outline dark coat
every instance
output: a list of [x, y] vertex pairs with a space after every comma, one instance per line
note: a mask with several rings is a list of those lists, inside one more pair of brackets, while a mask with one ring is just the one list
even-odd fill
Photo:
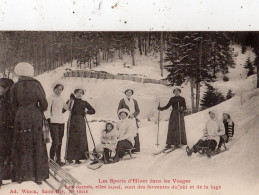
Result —
[[[140, 111], [140, 110], [137, 102], [134, 98], [133, 100], [135, 107], [135, 112], [133, 114], [136, 119], [138, 115], [139, 115]], [[129, 108], [125, 102], [124, 99], [121, 99], [119, 103], [118, 110], [119, 110], [124, 108], [129, 110]]]
[[229, 137], [233, 137], [234, 133], [234, 122], [230, 119], [226, 119], [228, 120], [223, 120], [224, 125], [225, 129], [225, 134], [229, 139]]
[[[175, 96], [171, 98], [166, 106], [161, 108], [162, 111], [167, 109], [171, 106], [172, 106], [172, 110], [169, 121], [167, 139], [166, 144], [173, 145], [177, 145], [181, 144], [183, 145], [187, 145], [187, 141], [186, 136], [184, 118], [184, 110], [186, 110], [186, 103], [184, 98], [180, 96], [177, 97]], [[182, 108], [182, 109], [179, 108], [183, 107]]]
[[[86, 130], [86, 126], [85, 115], [88, 114], [95, 114], [95, 111], [91, 105], [86, 101], [79, 99], [75, 99], [74, 102], [73, 107], [71, 111], [70, 123], [68, 131], [67, 150], [66, 154], [65, 159], [70, 160], [81, 160], [86, 159], [86, 157], [85, 152], [89, 152], [87, 138]], [[87, 113], [85, 113], [85, 112], [86, 107], [88, 109]]]
[[13, 133], [14, 117], [12, 112], [11, 101], [11, 100], [8, 94], [6, 94], [10, 92], [7, 92], [5, 95], [1, 96], [0, 97], [0, 163], [4, 161], [8, 157], [10, 157], [11, 153], [12, 141]]
[[15, 176], [15, 180], [26, 181], [41, 181], [49, 177], [48, 156], [47, 152], [46, 145], [43, 140], [43, 111], [46, 111], [48, 105], [45, 94], [44, 90], [41, 85], [38, 81], [30, 77], [20, 77], [17, 83], [15, 83], [11, 91], [12, 104], [14, 109], [15, 114], [14, 137], [12, 151], [12, 158], [14, 162]]

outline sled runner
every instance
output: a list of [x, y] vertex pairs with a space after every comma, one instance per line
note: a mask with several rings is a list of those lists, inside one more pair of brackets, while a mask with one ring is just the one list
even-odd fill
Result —
[[[228, 150], [225, 145], [226, 144], [223, 144], [224, 148], [225, 149], [221, 150], [212, 151], [207, 147], [197, 147], [198, 153], [201, 154], [206, 154], [208, 158], [212, 158], [211, 157], [219, 154]], [[186, 148], [186, 151], [189, 158], [191, 156], [190, 151], [191, 150], [188, 145]]]
[[[49, 159], [49, 170], [50, 178], [51, 179], [45, 180], [45, 183], [58, 193], [61, 194], [62, 188], [63, 190], [66, 185], [72, 186], [74, 186], [77, 184], [82, 184], [77, 180], [64, 169], [61, 167], [56, 163], [53, 160]], [[72, 190], [66, 189], [71, 193], [75, 195], [77, 194]], [[50, 180], [52, 181], [50, 182], [49, 180]], [[56, 186], [55, 184], [56, 182]]]

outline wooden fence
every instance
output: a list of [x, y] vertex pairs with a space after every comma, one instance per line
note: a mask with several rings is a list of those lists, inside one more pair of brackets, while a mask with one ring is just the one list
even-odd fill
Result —
[[115, 75], [101, 71], [97, 71], [79, 70], [71, 70], [64, 73], [64, 77], [75, 77], [88, 78], [107, 79], [108, 79], [127, 80], [136, 82], [149, 83], [157, 84], [168, 85], [168, 84], [167, 80], [159, 80], [144, 78], [130, 75], [120, 74]]

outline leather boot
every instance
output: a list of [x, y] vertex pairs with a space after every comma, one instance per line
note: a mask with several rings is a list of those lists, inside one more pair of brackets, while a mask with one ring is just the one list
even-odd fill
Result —
[[111, 163], [111, 161], [109, 159], [109, 154], [110, 150], [106, 148], [104, 148], [104, 163], [107, 164]]

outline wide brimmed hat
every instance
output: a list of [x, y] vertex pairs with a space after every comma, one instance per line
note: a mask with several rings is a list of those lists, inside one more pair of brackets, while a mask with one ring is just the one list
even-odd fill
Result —
[[224, 111], [223, 116], [225, 113], [228, 117], [229, 118], [230, 118], [230, 114], [225, 112]]
[[217, 118], [218, 115], [218, 112], [215, 110], [211, 110], [208, 112], [209, 114], [214, 113], [214, 114]]
[[128, 89], [124, 91], [125, 95], [127, 91], [131, 91], [133, 96], [134, 92], [134, 90], [130, 89]]
[[32, 65], [26, 62], [21, 62], [19, 63], [15, 66], [14, 71], [16, 75], [21, 76], [33, 77], [34, 75], [34, 69]]
[[85, 87], [83, 86], [76, 86], [74, 89], [74, 93], [75, 95], [78, 91], [82, 90], [83, 92], [83, 96], [85, 93]]
[[181, 89], [179, 88], [175, 88], [173, 91], [174, 95], [176, 90], [180, 91], [181, 94]]
[[128, 117], [129, 115], [130, 114], [128, 109], [123, 108], [123, 109], [118, 110], [118, 115], [119, 115], [123, 112], [127, 114]]
[[52, 88], [53, 90], [60, 86], [62, 86], [64, 90], [64, 85], [59, 81], [57, 81], [52, 84]]

